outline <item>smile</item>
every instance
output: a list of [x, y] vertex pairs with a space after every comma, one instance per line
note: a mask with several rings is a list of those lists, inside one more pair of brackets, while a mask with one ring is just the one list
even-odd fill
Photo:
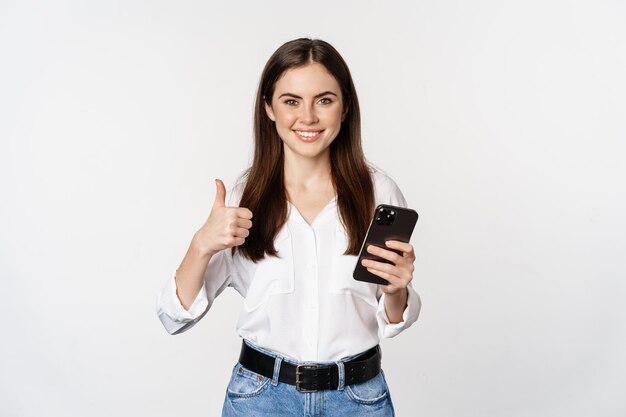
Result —
[[294, 130], [294, 131], [303, 141], [308, 142], [312, 142], [319, 138], [321, 136], [322, 130], [318, 131], [304, 131]]

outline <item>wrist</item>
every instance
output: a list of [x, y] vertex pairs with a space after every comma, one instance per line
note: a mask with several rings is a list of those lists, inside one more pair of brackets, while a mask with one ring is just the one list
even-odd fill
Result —
[[393, 292], [387, 292], [385, 297], [389, 298], [400, 299], [404, 297], [408, 297], [408, 290], [405, 286], [405, 288], [401, 288]]
[[390, 306], [394, 306], [394, 308], [403, 311], [407, 307], [408, 301], [408, 288], [403, 288], [391, 294], [386, 294], [386, 303], [389, 303]]
[[196, 233], [194, 235], [190, 244], [189, 250], [194, 257], [201, 258], [211, 258], [216, 252], [210, 249], [205, 245], [201, 243]]
[[408, 292], [407, 288], [403, 288], [393, 293], [385, 293], [385, 300], [384, 304], [385, 312], [389, 321], [389, 323], [394, 324], [403, 321], [403, 313], [407, 307], [408, 303]]

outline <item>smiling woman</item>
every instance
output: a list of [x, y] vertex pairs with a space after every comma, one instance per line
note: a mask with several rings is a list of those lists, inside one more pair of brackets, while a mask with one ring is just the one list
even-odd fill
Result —
[[418, 318], [421, 302], [411, 285], [415, 256], [411, 244], [389, 241], [390, 250], [378, 248], [376, 254], [391, 263], [372, 262], [367, 269], [390, 282], [385, 286], [352, 280], [352, 273], [375, 206], [382, 203], [406, 207], [406, 201], [393, 179], [366, 162], [361, 145], [359, 103], [348, 67], [337, 51], [322, 40], [298, 39], [282, 45], [268, 60], [261, 77], [255, 109], [255, 151], [252, 165], [228, 192], [218, 179], [216, 199], [206, 223], [194, 234], [187, 254], [157, 300], [158, 316], [169, 333], [176, 334], [188, 330], [203, 317], [216, 297], [229, 285], [245, 297], [237, 329], [244, 342], [227, 388], [223, 416], [330, 415], [392, 416], [395, 412], [381, 366], [380, 337], [393, 337], [410, 326]]
[[[343, 102], [339, 86], [337, 82], [321, 64], [312, 63], [305, 66], [287, 71], [277, 82], [274, 97], [264, 105], [269, 118], [275, 122], [277, 131], [286, 146], [285, 152], [289, 152], [289, 159], [296, 161], [303, 157], [309, 157], [328, 158], [330, 144], [335, 140], [341, 127], [342, 118], [344, 113]], [[316, 143], [316, 147], [306, 146], [301, 146], [302, 142], [309, 143]]]
[[[265, 109], [270, 119], [275, 122], [277, 131], [285, 146], [285, 152], [289, 153], [288, 159], [297, 162], [300, 158], [315, 157], [329, 160], [330, 145], [337, 136], [341, 128], [341, 124], [347, 112], [338, 82], [323, 65], [313, 62], [304, 66], [288, 70], [276, 83], [274, 98], [266, 98]], [[302, 142], [307, 143], [316, 143], [316, 147], [306, 146], [301, 146]]]

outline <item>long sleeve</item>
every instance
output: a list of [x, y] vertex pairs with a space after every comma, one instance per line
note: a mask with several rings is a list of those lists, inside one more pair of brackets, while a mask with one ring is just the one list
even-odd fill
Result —
[[[421, 308], [421, 299], [410, 283], [407, 287], [408, 292], [407, 305], [402, 315], [402, 322], [391, 324], [387, 316], [385, 309], [385, 294], [379, 289], [378, 307], [376, 313], [376, 317], [379, 328], [379, 336], [382, 338], [390, 338], [395, 336], [412, 325], [418, 318]], [[397, 185], [390, 177], [384, 177], [387, 181], [383, 183], [380, 191], [383, 199], [386, 203], [397, 206], [407, 208], [408, 206], [406, 199]]]
[[[156, 307], [158, 317], [168, 333], [173, 334], [179, 334], [194, 326], [208, 311], [216, 297], [227, 287], [232, 285], [237, 288], [239, 281], [237, 272], [230, 249], [224, 249], [213, 256], [208, 263], [203, 278], [203, 285], [189, 309], [185, 310], [177, 296], [175, 274], [168, 280], [165, 286], [157, 296]], [[226, 192], [226, 202], [228, 206], [237, 206], [241, 197], [243, 184], [239, 183]]]
[[185, 310], [177, 296], [175, 276], [171, 277], [158, 295], [156, 302], [157, 316], [169, 334], [178, 334], [187, 330], [195, 325], [208, 311], [216, 298], [225, 288], [231, 284], [236, 273], [234, 267], [230, 249], [226, 249], [219, 252], [210, 259], [203, 277], [203, 285], [189, 309]]
[[418, 318], [421, 307], [421, 300], [416, 291], [412, 288], [411, 284], [407, 287], [408, 293], [407, 306], [402, 315], [402, 322], [391, 324], [387, 316], [384, 303], [385, 296], [384, 292], [380, 297], [376, 316], [379, 328], [379, 336], [382, 338], [390, 338], [395, 336], [412, 325]]

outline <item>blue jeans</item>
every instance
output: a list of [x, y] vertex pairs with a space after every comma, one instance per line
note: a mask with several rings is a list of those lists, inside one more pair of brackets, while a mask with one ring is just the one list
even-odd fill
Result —
[[247, 340], [243, 342], [275, 358], [274, 377], [270, 379], [244, 368], [239, 362], [234, 366], [231, 378], [227, 389], [221, 417], [301, 416], [306, 417], [362, 416], [381, 417], [394, 416], [394, 410], [387, 384], [382, 371], [372, 379], [361, 383], [344, 386], [343, 366], [339, 361], [339, 389], [305, 393], [297, 391], [295, 386], [277, 381], [281, 363], [285, 361], [294, 364], [299, 363], [288, 358], [284, 358], [257, 346]]

